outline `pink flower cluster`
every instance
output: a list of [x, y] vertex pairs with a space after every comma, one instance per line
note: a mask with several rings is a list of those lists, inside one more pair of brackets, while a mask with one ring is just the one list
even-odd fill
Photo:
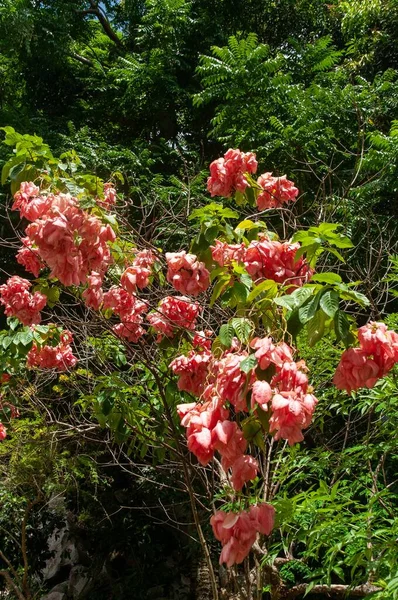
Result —
[[338, 387], [336, 388], [345, 390], [349, 393], [365, 387], [370, 388], [374, 387], [377, 380], [387, 374], [398, 360], [398, 334], [388, 329], [384, 323], [371, 322], [358, 329], [358, 339], [360, 344], [360, 348], [351, 348], [344, 351], [342, 355], [332, 382]]
[[160, 303], [156, 311], [149, 314], [147, 319], [158, 334], [158, 342], [165, 336], [172, 338], [178, 329], [183, 329], [194, 330], [196, 324], [196, 320], [201, 310], [199, 304], [184, 296], [166, 296]]
[[114, 185], [110, 182], [108, 182], [104, 184], [104, 204], [108, 207], [115, 204], [117, 199], [116, 188], [115, 190]]
[[189, 352], [188, 356], [179, 356], [170, 363], [169, 368], [171, 368], [174, 374], [179, 375], [178, 384], [178, 389], [185, 391], [195, 396], [200, 397], [203, 393], [208, 383], [209, 369], [209, 363], [212, 359], [211, 353], [207, 351], [201, 353], [197, 353], [193, 350]]
[[64, 330], [60, 336], [60, 341], [58, 345], [54, 346], [47, 345], [39, 346], [36, 344], [33, 345], [27, 356], [27, 364], [28, 368], [53, 369], [60, 371], [68, 370], [76, 365], [77, 361], [76, 357], [74, 355], [70, 344], [72, 343], [73, 337], [70, 331]]
[[22, 182], [19, 191], [15, 193], [13, 207], [12, 205], [12, 210], [19, 210], [22, 217], [24, 217], [30, 221], [34, 221], [42, 216], [50, 209], [52, 201], [51, 196], [41, 196], [39, 187], [38, 187], [32, 182]]
[[177, 411], [180, 418], [182, 426], [187, 428], [186, 432], [188, 444], [188, 448], [198, 459], [201, 464], [205, 466], [211, 461], [214, 455], [214, 447], [212, 443], [212, 431], [220, 420], [224, 420], [228, 418], [228, 410], [223, 407], [219, 399], [214, 398], [202, 404], [198, 403], [182, 404], [177, 406]]
[[286, 176], [277, 177], [273, 177], [271, 171], [263, 174], [258, 178], [257, 182], [263, 191], [257, 196], [257, 206], [259, 210], [263, 210], [273, 208], [278, 208], [291, 201], [295, 201], [298, 195], [299, 191], [294, 185], [294, 183], [286, 178]]
[[[285, 343], [274, 344], [270, 337], [260, 339], [256, 337], [251, 343], [258, 366], [263, 371], [273, 364], [274, 374], [270, 382], [257, 379], [254, 368], [246, 374], [241, 368], [241, 363], [249, 356], [246, 351], [238, 351], [227, 352], [217, 361], [208, 350], [198, 353], [191, 351], [187, 356], [176, 357], [170, 366], [174, 373], [179, 375], [178, 388], [205, 400], [211, 398], [224, 406], [227, 401], [233, 406], [236, 412], [249, 412], [247, 396], [251, 391], [251, 409], [255, 411], [258, 407], [265, 411], [271, 410], [270, 429], [276, 439], [286, 439], [290, 445], [303, 440], [302, 430], [309, 426], [317, 401], [309, 386], [305, 363], [301, 361], [297, 363], [293, 360], [292, 349]], [[214, 423], [215, 433], [206, 438], [206, 446], [203, 450], [196, 444], [197, 456], [205, 455], [211, 458], [217, 449], [223, 457], [223, 448], [230, 443], [228, 435], [232, 435], [230, 428], [227, 437], [217, 437], [221, 432]], [[235, 473], [247, 472], [251, 469], [252, 476], [245, 480], [253, 479], [256, 474], [255, 464], [247, 459], [241, 458], [235, 469]], [[230, 468], [233, 464], [227, 461], [226, 468]], [[236, 475], [236, 481], [240, 481], [242, 476]], [[232, 447], [236, 448], [240, 446], [234, 442]], [[236, 442], [236, 430], [232, 436]], [[241, 456], [233, 454], [235, 460]], [[225, 425], [227, 431], [232, 425]], [[194, 404], [195, 410], [201, 405]]]
[[128, 292], [121, 287], [113, 286], [103, 296], [103, 305], [104, 309], [112, 309], [114, 313], [120, 317], [121, 322], [113, 327], [113, 331], [120, 337], [126, 338], [130, 342], [136, 343], [141, 336], [146, 332], [142, 326], [143, 322], [143, 315], [148, 309], [146, 302], [139, 300], [135, 295]]
[[210, 330], [203, 331], [195, 332], [192, 341], [192, 346], [195, 348], [206, 350], [210, 351], [212, 344], [211, 338], [214, 333]]
[[131, 266], [127, 267], [123, 273], [120, 282], [122, 287], [130, 293], [135, 292], [137, 288], [143, 289], [149, 285], [149, 279], [152, 273], [152, 267], [155, 261], [155, 257], [151, 250], [142, 250], [144, 251], [138, 252]]
[[246, 386], [247, 377], [246, 373], [241, 370], [241, 364], [248, 356], [247, 352], [236, 353], [234, 352], [227, 352], [216, 364], [217, 372], [216, 388], [218, 393], [223, 400], [228, 401], [235, 407], [236, 411], [247, 412], [246, 394], [250, 384], [254, 382], [254, 374], [250, 373], [250, 380]]
[[210, 520], [215, 537], [220, 541], [223, 547], [220, 557], [220, 564], [225, 563], [230, 568], [233, 564], [239, 564], [243, 562], [257, 538], [257, 534], [269, 535], [274, 527], [275, 510], [272, 505], [265, 503], [261, 503], [256, 505], [251, 506], [249, 510], [237, 513], [217, 511]]
[[205, 267], [204, 263], [198, 261], [196, 255], [192, 254], [188, 254], [184, 251], [174, 253], [166, 253], [166, 259], [168, 267], [167, 280], [179, 293], [197, 296], [209, 287], [210, 283], [209, 271]]
[[29, 281], [18, 276], [11, 276], [6, 283], [0, 286], [0, 303], [5, 306], [5, 314], [10, 317], [14, 316], [20, 320], [22, 324], [27, 325], [38, 324], [41, 320], [40, 312], [46, 304], [47, 300], [46, 296], [40, 292], [36, 292], [32, 294], [28, 291], [32, 285]]
[[0, 441], [2, 441], [6, 438], [7, 434], [7, 430], [5, 426], [0, 422]]
[[311, 278], [313, 272], [304, 258], [295, 259], [296, 252], [300, 247], [299, 243], [292, 244], [288, 242], [283, 242], [273, 241], [266, 238], [259, 241], [255, 241], [251, 242], [246, 251], [244, 262], [246, 268], [253, 281], [259, 283], [264, 280], [270, 279], [282, 284], [296, 286], [301, 286]]
[[[68, 194], [54, 194], [40, 195], [40, 189], [31, 182], [24, 182], [14, 197], [13, 209], [18, 209], [22, 215], [32, 222], [26, 229], [27, 238], [24, 239], [24, 247], [18, 252], [18, 261], [37, 276], [44, 263], [48, 265], [51, 271], [50, 276], [58, 278], [65, 286], [84, 284], [92, 271], [104, 274], [111, 261], [111, 255], [107, 242], [115, 240], [115, 235], [109, 224], [105, 226], [96, 216], [90, 215], [79, 208], [77, 199], [72, 197]], [[31, 257], [27, 253], [28, 248], [32, 248]]]
[[103, 300], [102, 277], [100, 273], [94, 271], [87, 277], [88, 285], [86, 290], [82, 293], [82, 297], [85, 302], [86, 306], [95, 310], [99, 309], [101, 305]]
[[244, 453], [248, 444], [236, 422], [228, 420], [229, 412], [224, 406], [220, 397], [214, 396], [203, 404], [198, 403], [182, 404], [177, 407], [182, 425], [187, 428], [187, 436], [188, 448], [198, 459], [201, 464], [205, 466], [213, 459], [216, 450], [220, 453], [224, 470], [231, 469], [231, 485], [237, 491], [241, 490], [244, 484], [256, 477], [258, 470], [258, 462], [252, 457]]
[[210, 166], [210, 176], [207, 181], [207, 188], [212, 197], [217, 196], [229, 197], [237, 190], [243, 193], [249, 184], [245, 176], [246, 173], [254, 174], [257, 169], [257, 163], [255, 154], [251, 153], [244, 153], [237, 149], [229, 149], [223, 157], [212, 162]]
[[245, 253], [246, 249], [244, 243], [238, 244], [228, 244], [219, 240], [215, 240], [215, 246], [211, 246], [211, 249], [213, 260], [217, 263], [222, 267], [227, 266], [231, 266], [233, 261], [238, 262], [244, 262]]
[[45, 266], [43, 262], [40, 258], [38, 251], [34, 249], [31, 241], [28, 236], [21, 239], [23, 245], [20, 249], [17, 254], [17, 262], [23, 266], [27, 271], [31, 273], [37, 278], [40, 272]]

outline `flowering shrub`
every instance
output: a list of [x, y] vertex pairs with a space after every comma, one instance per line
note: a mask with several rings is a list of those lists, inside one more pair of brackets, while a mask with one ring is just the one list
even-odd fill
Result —
[[[334, 379], [336, 387], [350, 391], [372, 386], [398, 362], [398, 335], [381, 323], [372, 322], [357, 331], [359, 347], [352, 347], [356, 334], [342, 306], [347, 299], [366, 306], [366, 298], [348, 286], [334, 273], [316, 273], [316, 260], [325, 251], [341, 257], [337, 248], [350, 248], [350, 241], [331, 223], [297, 232], [291, 240], [280, 240], [258, 217], [246, 218], [234, 228], [229, 221], [239, 217], [233, 209], [214, 203], [195, 210], [190, 217], [198, 222], [200, 231], [190, 248], [163, 254], [160, 248], [139, 248], [119, 235], [117, 220], [108, 216], [107, 209], [117, 210], [117, 195], [112, 183], [103, 184], [103, 194], [89, 204], [84, 192], [75, 196], [52, 187], [51, 181], [41, 189], [33, 182], [22, 182], [12, 207], [30, 221], [16, 260], [36, 277], [45, 272], [32, 294], [30, 281], [13, 275], [0, 289], [0, 301], [5, 307], [5, 314], [32, 328], [26, 362], [27, 368], [69, 370], [79, 362], [72, 350], [73, 332], [52, 327], [41, 342], [34, 335], [49, 293], [48, 281], [61, 285], [87, 308], [97, 312], [98, 324], [118, 337], [153, 372], [172, 430], [175, 426], [171, 416], [174, 408], [186, 433], [187, 448], [204, 468], [213, 461], [228, 511], [218, 510], [210, 520], [215, 536], [223, 546], [219, 561], [229, 566], [243, 562], [257, 539], [272, 534], [275, 511], [267, 483], [262, 481], [270, 471], [273, 443], [283, 439], [291, 446], [302, 441], [318, 402], [309, 381], [307, 365], [299, 357], [297, 334], [305, 330], [310, 347], [326, 334], [345, 345]], [[299, 194], [292, 181], [265, 172], [256, 182], [250, 177], [258, 170], [255, 154], [232, 149], [211, 164], [207, 187], [212, 196], [235, 197], [241, 207], [288, 210]], [[171, 406], [168, 394], [170, 374], [176, 376], [180, 402]], [[165, 356], [170, 370], [164, 371], [155, 364], [153, 356]], [[0, 423], [0, 440], [7, 434], [4, 426]], [[207, 310], [219, 302], [218, 313]], [[178, 450], [178, 436], [173, 440]]]

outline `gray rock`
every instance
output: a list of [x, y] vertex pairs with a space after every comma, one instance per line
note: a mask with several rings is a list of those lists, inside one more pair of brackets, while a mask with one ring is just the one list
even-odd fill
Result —
[[80, 565], [72, 567], [70, 572], [69, 581], [69, 594], [74, 600], [79, 598], [82, 594], [87, 592], [91, 586], [91, 581], [86, 568]]
[[53, 591], [50, 592], [50, 593], [42, 597], [41, 600], [66, 600], [67, 598], [67, 594], [63, 592]]
[[55, 576], [62, 566], [76, 564], [78, 561], [78, 552], [74, 544], [70, 539], [68, 526], [67, 525], [61, 529], [56, 529], [51, 535], [48, 540], [48, 545], [49, 549], [52, 553], [52, 557], [46, 561], [46, 566], [42, 569], [43, 580], [46, 581]]
[[44, 596], [42, 596], [40, 600], [65, 600], [67, 599], [67, 595], [69, 584], [68, 580], [53, 587], [49, 593]]

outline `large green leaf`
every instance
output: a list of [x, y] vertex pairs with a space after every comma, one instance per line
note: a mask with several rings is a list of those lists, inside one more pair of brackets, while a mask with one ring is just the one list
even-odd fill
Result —
[[338, 293], [334, 290], [326, 290], [322, 295], [320, 299], [320, 306], [329, 318], [333, 318], [339, 307], [339, 297]]
[[314, 346], [323, 336], [325, 330], [325, 326], [326, 316], [323, 310], [318, 310], [314, 317], [307, 324], [308, 343], [310, 347]]
[[234, 318], [230, 321], [233, 327], [239, 340], [240, 341], [245, 344], [248, 342], [251, 334], [254, 330], [254, 325], [251, 320], [244, 318]]
[[230, 323], [226, 323], [228, 324], [224, 324], [220, 327], [219, 336], [218, 336], [220, 341], [225, 347], [230, 348], [235, 333], [233, 325]]

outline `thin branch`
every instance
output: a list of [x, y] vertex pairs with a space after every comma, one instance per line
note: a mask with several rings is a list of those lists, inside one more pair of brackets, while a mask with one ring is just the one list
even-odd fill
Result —
[[[347, 585], [338, 584], [324, 585], [316, 585], [307, 592], [307, 595], [314, 594], [324, 594], [329, 596], [327, 597], [345, 598], [348, 596], [362, 598], [367, 596], [367, 595], [381, 590], [382, 589], [368, 583], [367, 584], [351, 587]], [[309, 584], [300, 584], [295, 586], [282, 595], [283, 600], [292, 600], [306, 592]]]
[[90, 4], [91, 8], [86, 10], [78, 11], [80, 15], [81, 14], [86, 15], [91, 14], [95, 16], [98, 20], [107, 36], [119, 47], [123, 46], [122, 42], [116, 33], [112, 28], [104, 12], [99, 8], [97, 4], [94, 0], [90, 0]]

